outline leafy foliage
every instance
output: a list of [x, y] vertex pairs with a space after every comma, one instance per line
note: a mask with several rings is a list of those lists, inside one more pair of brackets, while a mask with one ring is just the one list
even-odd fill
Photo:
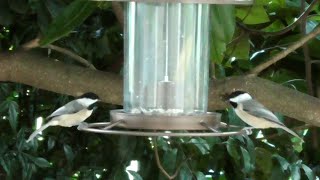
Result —
[[[130, 175], [135, 179], [166, 179], [155, 163], [153, 142], [147, 138], [119, 136], [79, 132], [74, 128], [53, 127], [47, 130], [36, 140], [26, 144], [25, 139], [34, 129], [36, 117], [45, 117], [55, 109], [73, 98], [59, 95], [20, 84], [1, 82], [0, 90], [0, 179], [128, 179]], [[312, 132], [308, 129], [299, 132], [307, 142], [303, 145], [290, 136], [273, 129], [270, 130], [256, 131], [249, 137], [240, 136], [217, 138], [200, 138], [196, 137], [172, 138], [161, 137], [157, 139], [161, 163], [171, 175], [181, 163], [181, 167], [177, 179], [263, 179], [314, 179], [320, 175], [320, 155], [316, 146], [320, 141], [316, 136], [319, 132], [317, 128]], [[0, 0], [0, 51], [12, 51], [40, 34], [42, 46], [51, 43], [69, 49], [93, 63], [99, 70], [120, 73], [122, 68], [122, 30], [115, 17], [108, 2], [96, 2], [76, 0], [48, 0], [40, 1], [12, 0], [8, 1]], [[211, 61], [215, 64], [214, 77], [219, 78], [242, 74], [259, 64], [265, 62], [271, 56], [278, 53], [297, 40], [301, 35], [298, 27], [280, 36], [252, 33], [250, 29], [276, 33], [291, 24], [300, 14], [300, 0], [257, 0], [252, 7], [216, 5], [211, 6], [213, 28], [211, 41], [212, 47]], [[262, 73], [262, 77], [305, 93], [306, 85], [303, 53], [298, 50]], [[99, 108], [88, 122], [109, 121], [108, 110], [117, 108], [111, 104]], [[307, 19], [307, 31], [310, 32], [319, 22], [319, 5], [316, 5]], [[223, 112], [223, 121], [235, 125], [245, 126], [230, 108]], [[310, 57], [319, 58], [320, 39], [315, 39], [310, 42]], [[52, 51], [50, 56], [68, 63], [75, 63], [69, 57]], [[139, 161], [139, 169], [135, 171], [126, 169], [132, 160]], [[290, 128], [298, 125], [290, 122], [283, 116], [284, 121]], [[319, 85], [319, 74], [315, 74], [314, 84]], [[236, 22], [245, 25], [249, 30], [236, 26]]]

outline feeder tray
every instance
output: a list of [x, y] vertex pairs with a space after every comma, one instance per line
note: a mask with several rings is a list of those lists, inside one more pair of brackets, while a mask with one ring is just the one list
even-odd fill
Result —
[[[221, 132], [217, 128], [227, 128], [226, 124], [220, 122], [220, 118], [221, 114], [212, 112], [208, 112], [207, 114], [170, 116], [168, 115], [146, 115], [130, 113], [126, 113], [122, 110], [113, 110], [110, 112], [111, 118], [111, 122], [89, 123], [83, 123], [78, 126], [78, 130], [97, 133], [110, 134], [122, 135], [141, 136], [168, 136], [173, 137], [198, 136], [206, 137], [211, 136], [215, 137], [220, 136], [245, 135], [251, 134], [251, 128], [244, 128], [239, 131]], [[234, 127], [239, 127], [235, 126], [231, 126]]]

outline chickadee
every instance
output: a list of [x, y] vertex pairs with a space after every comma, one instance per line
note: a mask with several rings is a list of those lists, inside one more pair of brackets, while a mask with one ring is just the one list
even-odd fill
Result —
[[288, 128], [281, 122], [279, 120], [271, 111], [267, 109], [261, 104], [251, 97], [247, 92], [239, 91], [235, 91], [228, 96], [229, 102], [233, 107], [237, 115], [241, 119], [246, 123], [254, 128], [259, 128], [263, 129], [270, 128], [280, 128], [284, 130], [303, 141], [303, 139], [301, 138], [294, 132]]
[[69, 127], [78, 125], [85, 120], [91, 115], [93, 111], [96, 107], [96, 103], [99, 101], [99, 97], [95, 94], [90, 92], [84, 94], [78, 98], [70, 102], [59, 108], [45, 119], [50, 120], [50, 121], [42, 126], [31, 134], [28, 139], [27, 142], [31, 141], [37, 134], [41, 132], [45, 129], [50, 126], [58, 126]]

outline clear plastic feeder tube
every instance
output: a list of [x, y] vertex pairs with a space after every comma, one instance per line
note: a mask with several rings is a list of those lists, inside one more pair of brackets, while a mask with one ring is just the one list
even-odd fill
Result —
[[125, 58], [124, 81], [124, 111], [130, 113], [155, 114], [178, 115], [184, 114], [207, 113], [208, 89], [209, 37], [209, 4], [157, 3], [128, 2], [125, 11]]

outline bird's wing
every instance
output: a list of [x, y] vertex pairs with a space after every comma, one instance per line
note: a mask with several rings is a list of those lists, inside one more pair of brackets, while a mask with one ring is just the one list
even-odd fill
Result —
[[46, 118], [48, 119], [64, 114], [72, 114], [78, 112], [78, 111], [83, 109], [86, 108], [83, 104], [78, 102], [78, 98], [77, 100], [70, 101], [70, 102], [63, 106], [59, 108]]
[[278, 118], [270, 111], [267, 109], [260, 103], [255, 100], [247, 100], [249, 101], [242, 102], [243, 106], [243, 110], [252, 115], [258, 117], [266, 119], [282, 126], [286, 126], [281, 122], [280, 122]]

